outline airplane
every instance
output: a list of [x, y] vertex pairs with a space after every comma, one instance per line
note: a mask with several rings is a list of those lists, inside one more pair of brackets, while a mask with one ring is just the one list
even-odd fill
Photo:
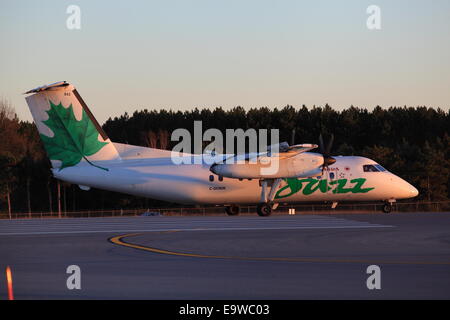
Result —
[[[290, 146], [286, 143], [281, 143], [266, 152], [250, 155], [243, 155], [243, 161], [228, 162], [224, 160], [237, 155], [193, 154], [181, 154], [182, 157], [199, 158], [202, 160], [189, 163], [174, 164], [171, 151], [112, 142], [99, 124], [74, 86], [64, 81], [28, 90], [26, 100], [51, 163], [54, 177], [78, 186], [83, 190], [94, 188], [189, 205], [224, 205], [227, 215], [237, 215], [240, 211], [240, 205], [257, 204], [257, 213], [261, 216], [268, 216], [282, 203], [323, 202], [333, 203], [333, 208], [340, 202], [383, 201], [382, 211], [390, 213], [395, 200], [417, 197], [419, 191], [410, 184], [387, 170], [373, 160], [358, 156], [330, 156], [331, 141], [326, 149], [320, 136], [320, 152], [310, 152], [319, 145], [303, 144]], [[278, 160], [278, 171], [264, 174], [260, 170], [272, 159]]]

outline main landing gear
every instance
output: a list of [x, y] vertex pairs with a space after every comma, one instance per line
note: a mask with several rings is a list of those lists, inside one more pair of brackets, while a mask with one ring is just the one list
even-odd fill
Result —
[[[267, 179], [263, 180], [260, 180], [261, 190], [261, 197], [260, 202], [257, 206], [257, 213], [259, 216], [266, 217], [271, 215], [272, 211], [278, 207], [278, 203], [274, 203], [274, 199], [277, 192], [280, 186], [282, 179]], [[226, 213], [231, 216], [239, 215], [240, 210], [239, 206], [232, 205], [230, 206], [226, 206], [225, 209]], [[270, 188], [270, 191], [267, 189]]]
[[[263, 216], [263, 217], [272, 215], [271, 214], [273, 209], [273, 204], [269, 203], [259, 203], [257, 206], [257, 212], [259, 216]], [[240, 211], [240, 207], [238, 206], [226, 206], [225, 209], [226, 214], [230, 216], [235, 216], [239, 215]]]
[[[273, 201], [283, 179], [278, 178], [276, 179], [272, 179], [260, 180], [261, 190], [261, 197], [260, 202], [257, 206], [257, 213], [259, 216], [266, 217], [271, 215], [272, 211], [276, 209], [278, 205], [276, 202], [274, 205]], [[270, 187], [270, 191], [266, 190]]]
[[230, 216], [234, 216], [239, 215], [240, 211], [240, 207], [238, 206], [229, 206], [225, 207], [225, 209], [226, 213]]
[[257, 213], [258, 215], [263, 217], [270, 216], [272, 212], [272, 205], [268, 203], [259, 203], [257, 206]]

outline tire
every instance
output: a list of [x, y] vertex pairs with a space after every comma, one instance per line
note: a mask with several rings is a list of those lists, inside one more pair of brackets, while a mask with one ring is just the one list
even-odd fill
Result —
[[392, 210], [392, 204], [388, 203], [387, 203], [383, 205], [382, 210], [385, 213], [390, 213]]
[[257, 208], [257, 212], [259, 216], [265, 217], [270, 216], [272, 212], [272, 206], [266, 203], [260, 203], [262, 204], [258, 204]]
[[240, 211], [240, 207], [238, 206], [228, 206], [230, 207], [225, 207], [225, 212], [226, 210], [227, 215], [232, 216], [234, 216], [239, 215]]

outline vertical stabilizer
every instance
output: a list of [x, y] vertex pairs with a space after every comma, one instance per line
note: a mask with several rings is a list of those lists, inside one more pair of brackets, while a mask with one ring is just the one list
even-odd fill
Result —
[[60, 170], [69, 167], [83, 165], [91, 165], [103, 170], [108, 170], [108, 162], [121, 160], [118, 152], [89, 109], [73, 85], [63, 82], [53, 84], [40, 87], [31, 90], [25, 93], [33, 95], [25, 97], [44, 145], [53, 167]]

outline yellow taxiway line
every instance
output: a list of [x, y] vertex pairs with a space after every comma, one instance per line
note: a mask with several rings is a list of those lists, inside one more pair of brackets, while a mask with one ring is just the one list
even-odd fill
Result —
[[[177, 256], [200, 258], [219, 259], [245, 260], [250, 261], [270, 261], [293, 262], [316, 263], [350, 263], [373, 264], [392, 264], [415, 265], [450, 265], [450, 262], [435, 262], [413, 261], [376, 261], [364, 260], [342, 259], [327, 259], [313, 258], [265, 257], [248, 257], [232, 256], [210, 255], [190, 253], [170, 251], [131, 243], [122, 240], [125, 238], [141, 235], [143, 233], [134, 233], [132, 234], [128, 234], [116, 236], [109, 239], [109, 241], [117, 245], [141, 250], [154, 253]], [[165, 231], [164, 233], [171, 232], [176, 232], [179, 230]]]

